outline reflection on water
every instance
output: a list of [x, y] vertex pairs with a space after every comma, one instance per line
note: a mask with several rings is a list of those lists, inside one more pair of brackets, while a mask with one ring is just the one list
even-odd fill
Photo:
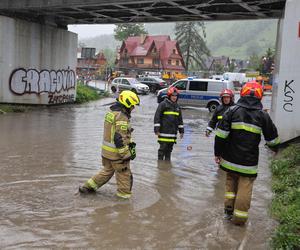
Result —
[[83, 196], [77, 193], [78, 186], [91, 176], [100, 168], [100, 151], [103, 128], [103, 117], [109, 106], [102, 106], [114, 100], [107, 99], [85, 105], [42, 108], [25, 114], [9, 114], [0, 116], [0, 142], [1, 168], [0, 183], [1, 221], [0, 226], [0, 249], [61, 248], [104, 249], [266, 249], [274, 223], [268, 216], [267, 209], [271, 196], [269, 184], [270, 176], [268, 168], [268, 153], [264, 147], [261, 147], [260, 174], [255, 183], [249, 223], [246, 227], [236, 227], [222, 219], [223, 211], [224, 173], [215, 166], [213, 159], [213, 137], [207, 138], [203, 135], [210, 115], [205, 109], [187, 109], [183, 110], [186, 134], [175, 146], [172, 155], [172, 162], [157, 161], [158, 144], [153, 131], [153, 116], [157, 105], [154, 95], [141, 96], [141, 106], [134, 111], [132, 121], [134, 129], [134, 139], [137, 144], [137, 159], [131, 163], [134, 177], [133, 198], [127, 202], [114, 197], [116, 186], [114, 178], [99, 190], [95, 195]]

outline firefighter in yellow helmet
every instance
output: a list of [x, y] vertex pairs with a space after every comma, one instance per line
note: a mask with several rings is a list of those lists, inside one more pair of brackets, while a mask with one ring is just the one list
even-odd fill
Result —
[[132, 129], [130, 123], [131, 112], [137, 104], [138, 106], [140, 102], [138, 95], [131, 91], [127, 90], [120, 93], [119, 97], [117, 98], [117, 102], [110, 107], [110, 111], [105, 114], [102, 152], [102, 161], [103, 169], [84, 183], [84, 185], [79, 187], [79, 193], [92, 193], [109, 181], [112, 176], [116, 173], [117, 191], [116, 195], [122, 198], [130, 198], [133, 178], [130, 168], [130, 160], [132, 160], [136, 157], [135, 144], [131, 138]]

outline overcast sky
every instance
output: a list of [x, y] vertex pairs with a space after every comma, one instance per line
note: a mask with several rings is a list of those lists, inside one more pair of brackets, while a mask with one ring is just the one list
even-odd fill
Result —
[[94, 37], [99, 35], [108, 34], [113, 34], [113, 31], [115, 27], [115, 25], [109, 24], [105, 24], [103, 25], [69, 25], [68, 28], [69, 31], [73, 32], [78, 34], [78, 39], [86, 38], [90, 37]]

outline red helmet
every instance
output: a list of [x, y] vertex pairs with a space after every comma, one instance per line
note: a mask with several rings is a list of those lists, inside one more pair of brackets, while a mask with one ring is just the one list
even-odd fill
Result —
[[252, 96], [258, 98], [260, 100], [262, 99], [263, 95], [263, 89], [261, 85], [257, 82], [254, 79], [253, 81], [247, 82], [242, 88], [240, 94], [241, 97], [246, 96]]
[[169, 88], [167, 92], [167, 96], [170, 97], [172, 95], [178, 96], [179, 95], [179, 91], [175, 86], [174, 88], [173, 86]]
[[234, 97], [234, 92], [230, 89], [225, 89], [221, 92], [220, 97], [221, 98], [227, 96], [233, 99]]
[[230, 104], [234, 103], [234, 92], [230, 89], [225, 89], [221, 92], [220, 97], [220, 98], [223, 104], [225, 105], [223, 102], [223, 97], [230, 97]]

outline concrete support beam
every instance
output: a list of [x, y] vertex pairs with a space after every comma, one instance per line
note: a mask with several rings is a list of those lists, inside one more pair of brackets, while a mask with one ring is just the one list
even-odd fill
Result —
[[60, 29], [16, 19], [0, 16], [0, 103], [47, 104], [55, 104], [75, 101], [76, 87], [76, 78], [75, 71], [76, 67], [77, 43], [77, 35], [66, 30]]
[[274, 121], [278, 127], [280, 136], [283, 142], [300, 136], [300, 59], [299, 61], [300, 53], [300, 0], [287, 0], [285, 10], [284, 19], [280, 20], [278, 30], [276, 64], [274, 79], [272, 105], [271, 114]]

